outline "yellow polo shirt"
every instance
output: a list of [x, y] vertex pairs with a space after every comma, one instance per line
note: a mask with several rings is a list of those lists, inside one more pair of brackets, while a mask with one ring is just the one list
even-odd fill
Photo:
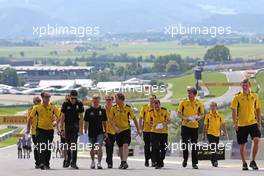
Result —
[[[187, 98], [183, 100], [179, 103], [178, 110], [178, 112], [181, 112], [183, 116], [183, 118], [187, 118], [193, 116], [198, 115], [200, 116], [205, 114], [203, 103], [200, 100], [194, 99], [194, 101], [190, 101], [189, 98]], [[185, 126], [191, 128], [198, 128], [199, 124], [198, 121], [190, 122], [192, 121], [186, 122], [187, 121], [182, 121], [182, 126]]]
[[151, 104], [147, 104], [143, 106], [140, 111], [140, 118], [144, 119], [143, 120], [143, 132], [151, 132], [151, 124], [148, 122], [150, 122], [149, 113], [149, 111], [153, 108], [149, 105]]
[[[155, 133], [168, 134], [168, 127], [164, 125], [164, 122], [172, 120], [171, 119], [170, 114], [167, 110], [166, 108], [161, 107], [161, 109], [159, 110], [155, 110], [153, 109], [149, 111], [149, 115], [151, 123], [153, 124], [151, 130], [151, 132]], [[162, 124], [162, 128], [158, 128], [156, 127], [160, 124]]]
[[115, 135], [115, 131], [110, 122], [111, 121], [110, 118], [110, 114], [111, 108], [108, 108], [105, 106], [107, 118], [106, 131], [106, 132], [110, 134]]
[[238, 126], [240, 127], [252, 125], [257, 123], [256, 114], [256, 109], [260, 109], [261, 107], [259, 97], [256, 93], [251, 92], [248, 94], [246, 94], [241, 91], [235, 95], [231, 103], [231, 109], [236, 110], [237, 112], [237, 116]]
[[136, 118], [134, 114], [133, 110], [130, 105], [125, 104], [123, 107], [117, 106], [119, 105], [114, 105], [111, 109], [109, 115], [111, 122], [115, 124], [120, 130], [120, 132], [124, 131], [130, 128], [130, 119], [134, 119]]
[[48, 130], [52, 130], [53, 128], [53, 121], [55, 121], [57, 116], [58, 119], [60, 116], [60, 110], [54, 105], [50, 103], [46, 108], [43, 104], [42, 104], [34, 106], [30, 114], [30, 117], [32, 120], [35, 116], [37, 120], [37, 123], [36, 127], [41, 129]]
[[204, 124], [204, 125], [208, 125], [207, 134], [208, 134], [212, 135], [216, 137], [220, 137], [221, 127], [221, 125], [225, 123], [224, 115], [221, 112], [220, 114], [217, 110], [214, 114], [211, 110], [205, 117]]

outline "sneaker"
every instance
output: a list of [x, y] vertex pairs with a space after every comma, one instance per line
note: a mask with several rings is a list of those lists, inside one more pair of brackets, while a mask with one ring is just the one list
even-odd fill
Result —
[[[65, 160], [65, 165], [63, 165], [64, 168], [68, 168], [70, 165], [70, 161]], [[64, 164], [64, 163], [63, 162], [63, 164]]]
[[97, 167], [97, 169], [103, 169], [100, 162], [99, 164], [98, 162]]
[[214, 167], [218, 167], [218, 162], [216, 161], [214, 162], [212, 162], [212, 166]]
[[35, 165], [35, 169], [39, 169], [41, 167], [39, 165]]
[[122, 160], [121, 163], [119, 167], [119, 169], [122, 169], [124, 164], [124, 162]]
[[76, 169], [76, 170], [80, 168], [75, 164], [71, 164], [71, 168]]
[[258, 170], [259, 169], [255, 161], [251, 161], [249, 167], [250, 167], [254, 170]]
[[197, 165], [198, 164], [194, 164], [192, 165], [193, 169], [199, 169]]
[[145, 167], [149, 167], [149, 161], [147, 159], [145, 162]]
[[128, 166], [127, 162], [124, 162], [122, 169], [127, 169], [128, 167]]
[[160, 167], [164, 167], [164, 164], [163, 159], [160, 164]]
[[182, 165], [184, 168], [187, 167], [187, 161], [185, 159], [182, 163]]
[[50, 166], [45, 166], [45, 170], [50, 170]]
[[93, 160], [90, 167], [91, 169], [95, 169], [95, 162]]
[[161, 169], [162, 168], [159, 164], [155, 166], [155, 169]]
[[242, 170], [245, 170], [243, 171], [248, 170], [248, 167], [247, 163], [243, 163], [242, 168]]
[[68, 161], [64, 160], [63, 163], [63, 168], [66, 168], [66, 162]]
[[45, 170], [46, 168], [44, 164], [40, 164], [39, 168], [42, 170]]
[[112, 169], [113, 167], [113, 165], [112, 164], [108, 164], [108, 169]]

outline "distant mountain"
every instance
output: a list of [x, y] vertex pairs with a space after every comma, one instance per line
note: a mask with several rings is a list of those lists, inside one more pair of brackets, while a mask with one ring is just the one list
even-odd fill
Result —
[[0, 37], [6, 37], [26, 35], [31, 35], [33, 26], [50, 24], [73, 25], [99, 26], [102, 32], [123, 33], [151, 31], [161, 31], [164, 26], [181, 23], [211, 25], [222, 25], [231, 26], [236, 30], [251, 32], [262, 32], [264, 29], [262, 22], [264, 13], [263, 8], [264, 0], [249, 0], [245, 1], [237, 0], [197, 0], [193, 1], [181, 0], [0, 0]]

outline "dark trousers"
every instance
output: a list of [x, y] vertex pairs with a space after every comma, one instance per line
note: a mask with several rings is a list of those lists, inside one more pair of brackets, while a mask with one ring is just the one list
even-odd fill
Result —
[[198, 135], [198, 128], [191, 128], [184, 126], [182, 126], [181, 130], [181, 134], [183, 146], [182, 147], [183, 151], [183, 155], [184, 161], [186, 161], [188, 160], [189, 150], [188, 152], [189, 144], [191, 141], [192, 151], [192, 164], [198, 164], [198, 158], [197, 153], [198, 145], [197, 147]]
[[153, 163], [153, 159], [151, 153], [152, 151], [151, 146], [152, 148], [151, 141], [151, 132], [143, 132], [144, 148], [145, 161], [149, 161], [147, 160], [151, 159]]
[[44, 164], [46, 166], [50, 166], [50, 162], [52, 146], [52, 143], [54, 135], [54, 130], [45, 130], [38, 128], [37, 127], [36, 134], [36, 139], [38, 143], [39, 157], [39, 164]]
[[37, 165], [38, 167], [40, 163], [39, 162], [39, 154], [37, 146], [38, 142], [37, 141], [36, 135], [32, 135], [32, 140], [34, 145], [33, 149], [34, 147], [34, 152], [33, 150], [34, 153], [34, 157], [36, 167]]
[[163, 160], [165, 159], [166, 152], [167, 140], [168, 136], [167, 134], [155, 133], [151, 133], [152, 152], [153, 159], [158, 166], [159, 164], [159, 166], [163, 164]]
[[219, 139], [220, 138], [209, 134], [208, 133], [207, 138], [209, 142], [211, 151], [212, 151], [211, 156], [211, 161], [212, 163], [217, 162], [217, 155], [216, 153], [218, 149]]
[[113, 165], [113, 158], [114, 144], [116, 140], [116, 135], [110, 134], [108, 132], [108, 137], [105, 142], [106, 152], [106, 163], [109, 165]]
[[77, 144], [79, 128], [78, 129], [76, 128], [65, 128], [65, 138], [67, 145], [67, 153], [68, 157], [67, 162], [71, 163], [72, 164], [76, 164], [77, 160], [77, 154], [78, 144]]

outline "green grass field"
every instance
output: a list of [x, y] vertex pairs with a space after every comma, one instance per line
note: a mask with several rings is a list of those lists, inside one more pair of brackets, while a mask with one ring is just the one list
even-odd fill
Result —
[[[189, 75], [187, 75], [175, 78], [166, 79], [165, 82], [174, 84], [173, 85], [173, 98], [182, 98], [186, 96], [186, 87], [189, 86], [193, 86], [195, 85], [195, 81], [193, 73]], [[204, 73], [203, 74], [203, 82], [227, 82], [226, 76], [222, 73], [216, 72], [206, 72]], [[215, 97], [223, 95], [228, 89], [228, 87], [218, 86], [213, 86], [208, 88], [210, 92], [210, 97]]]
[[26, 110], [28, 108], [22, 107], [1, 107], [0, 110], [0, 114], [3, 115], [13, 115], [17, 113], [18, 112]]
[[13, 128], [2, 128], [4, 129], [0, 129], [0, 135], [13, 130]]
[[[19, 138], [20, 137], [10, 137], [5, 140], [0, 142], [0, 148], [6, 147], [12, 145], [16, 144]], [[21, 133], [23, 129], [21, 128], [20, 128], [18, 133]]]
[[263, 71], [259, 73], [256, 78], [257, 82], [260, 86], [261, 87], [261, 91], [259, 93], [260, 98], [261, 102], [262, 113], [264, 113], [264, 71]]
[[[120, 43], [116, 48], [111, 45], [106, 43], [101, 42], [96, 45], [102, 46], [106, 46], [106, 50], [101, 50], [95, 51], [99, 54], [110, 54], [117, 55], [121, 53], [126, 53], [131, 56], [141, 56], [145, 57], [152, 54], [157, 56], [169, 54], [179, 54], [184, 57], [188, 56], [193, 57], [203, 58], [204, 55], [208, 48], [213, 47], [211, 46], [206, 47], [197, 45], [180, 45], [174, 42], [124, 42]], [[74, 48], [78, 45], [46, 45], [42, 47], [0, 47], [0, 57], [2, 56], [6, 57], [11, 54], [14, 58], [33, 58], [54, 58], [54, 57], [63, 59], [89, 56], [91, 55], [93, 51], [81, 52], [74, 52]], [[226, 45], [230, 50], [233, 58], [242, 58], [249, 59], [264, 58], [264, 44], [237, 44], [233, 45]], [[58, 52], [58, 56], [50, 55], [50, 52], [55, 50]], [[21, 50], [25, 53], [24, 57], [20, 56]]]

